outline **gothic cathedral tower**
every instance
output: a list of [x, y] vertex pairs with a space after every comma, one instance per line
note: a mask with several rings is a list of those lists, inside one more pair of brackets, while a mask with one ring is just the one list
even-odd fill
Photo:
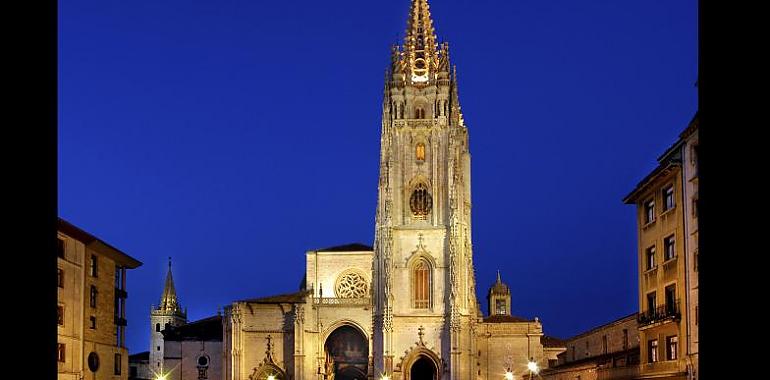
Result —
[[151, 372], [162, 373], [163, 369], [164, 347], [164, 337], [161, 331], [170, 326], [181, 326], [187, 322], [187, 315], [186, 310], [183, 311], [181, 305], [178, 300], [171, 271], [171, 260], [169, 257], [168, 270], [164, 288], [159, 304], [151, 309], [151, 334], [150, 359], [149, 363]]
[[373, 346], [374, 376], [387, 375], [393, 380], [427, 378], [430, 371], [434, 379], [475, 379], [474, 331], [478, 313], [472, 255], [471, 230], [470, 156], [467, 131], [459, 105], [456, 70], [450, 64], [448, 43], [437, 43], [427, 0], [412, 0], [403, 46], [393, 46], [390, 67], [386, 73], [382, 120], [380, 165], [373, 268]]

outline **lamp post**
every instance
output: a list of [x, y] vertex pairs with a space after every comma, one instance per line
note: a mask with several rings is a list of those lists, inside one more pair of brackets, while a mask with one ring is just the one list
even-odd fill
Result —
[[538, 374], [539, 370], [539, 368], [537, 364], [532, 357], [531, 357], [527, 364], [527, 367], [530, 372], [530, 380], [532, 380], [533, 375], [534, 375]]

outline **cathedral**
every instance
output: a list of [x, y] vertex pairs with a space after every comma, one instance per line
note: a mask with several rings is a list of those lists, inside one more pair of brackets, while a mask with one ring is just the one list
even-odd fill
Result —
[[[168, 379], [181, 379], [184, 367], [174, 371], [168, 363], [171, 359], [194, 366], [204, 357], [217, 364], [197, 379], [256, 380], [363, 380], [421, 380], [522, 379], [556, 363], [557, 355], [565, 350], [562, 343], [544, 335], [541, 321], [511, 315], [511, 293], [499, 274], [487, 293], [488, 309], [485, 315], [477, 298], [471, 234], [471, 189], [469, 137], [459, 103], [456, 67], [451, 64], [448, 43], [438, 43], [427, 0], [412, 0], [403, 44], [391, 48], [391, 59], [384, 86], [374, 247], [356, 243], [307, 251], [305, 275], [297, 292], [235, 301], [224, 308], [224, 314], [187, 325], [222, 327], [219, 334], [199, 334], [201, 327], [182, 331], [187, 319], [177, 300], [170, 271], [160, 303], [152, 312], [152, 345], [147, 364], [153, 370], [168, 373]], [[197, 340], [192, 349], [174, 349], [177, 354], [163, 353], [171, 347], [165, 340], [181, 334], [188, 341]]]
[[229, 380], [302, 379], [337, 380], [362, 379], [423, 380], [498, 379], [527, 376], [552, 363], [563, 349], [543, 335], [542, 323], [510, 315], [510, 292], [499, 276], [489, 291], [489, 312], [485, 316], [477, 299], [471, 235], [471, 189], [469, 140], [459, 101], [456, 68], [451, 64], [448, 43], [438, 43], [427, 0], [412, 0], [403, 44], [391, 48], [391, 63], [386, 75], [382, 113], [380, 163], [374, 247], [356, 243], [306, 252], [306, 273], [299, 292], [237, 301], [226, 307], [223, 319], [223, 377]]

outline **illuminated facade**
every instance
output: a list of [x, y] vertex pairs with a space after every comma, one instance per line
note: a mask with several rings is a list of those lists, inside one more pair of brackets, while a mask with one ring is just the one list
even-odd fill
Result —
[[675, 144], [660, 156], [658, 167], [640, 182], [624, 201], [637, 207], [639, 272], [639, 311], [640, 359], [639, 378], [693, 379], [698, 377], [698, 281], [697, 204], [698, 194], [697, 159], [697, 137], [698, 119], [697, 114]]
[[154, 372], [162, 373], [164, 370], [163, 366], [164, 358], [164, 348], [165, 348], [163, 331], [170, 326], [179, 326], [184, 325], [187, 321], [187, 315], [186, 310], [183, 310], [178, 298], [173, 280], [171, 269], [171, 261], [169, 257], [168, 269], [163, 292], [160, 298], [158, 305], [153, 306], [150, 315], [150, 324], [151, 332], [149, 359], [149, 368], [151, 373]]
[[[224, 378], [230, 380], [303, 379], [340, 380], [388, 377], [393, 380], [426, 379], [481, 379], [524, 375], [548, 366], [564, 348], [544, 336], [540, 320], [515, 317], [510, 314], [510, 292], [499, 277], [493, 288], [496, 300], [502, 301], [500, 310], [485, 318], [477, 299], [471, 238], [471, 187], [468, 130], [460, 110], [456, 70], [450, 63], [448, 43], [438, 44], [427, 0], [412, 0], [403, 44], [391, 48], [391, 63], [386, 74], [382, 114], [380, 164], [374, 248], [357, 243], [306, 252], [305, 278], [298, 292], [237, 301], [226, 307], [223, 322]], [[503, 286], [508, 292], [497, 292]]]
[[637, 323], [637, 312], [606, 324], [594, 328], [564, 341], [563, 345], [567, 349], [558, 355], [557, 363], [541, 373], [543, 380], [633, 380], [639, 375], [639, 335]]
[[126, 270], [138, 268], [142, 263], [103, 241], [60, 218], [58, 222], [58, 250], [57, 255], [58, 279], [58, 315], [57, 354], [58, 380], [128, 379], [128, 358], [125, 346], [126, 310]]

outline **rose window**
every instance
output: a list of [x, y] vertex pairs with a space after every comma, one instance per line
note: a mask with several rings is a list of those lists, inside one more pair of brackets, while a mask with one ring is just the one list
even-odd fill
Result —
[[368, 296], [368, 285], [366, 280], [363, 275], [355, 272], [348, 272], [338, 278], [336, 286], [336, 296], [339, 298], [363, 298]]

